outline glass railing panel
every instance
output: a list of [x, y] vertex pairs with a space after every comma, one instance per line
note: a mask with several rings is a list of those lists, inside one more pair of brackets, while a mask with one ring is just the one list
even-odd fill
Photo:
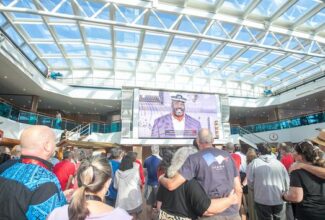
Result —
[[0, 116], [8, 118], [10, 115], [10, 111], [11, 113], [12, 106], [6, 103], [0, 103]]
[[9, 119], [16, 121], [18, 121], [19, 115], [20, 112], [18, 108], [14, 107], [12, 107], [10, 114]]
[[53, 118], [51, 117], [40, 115], [38, 115], [38, 117], [37, 124], [40, 125], [44, 125], [50, 127], [52, 127], [53, 122]]
[[100, 127], [98, 123], [91, 123], [91, 131], [94, 132], [98, 133], [100, 129]]
[[36, 125], [37, 121], [37, 115], [38, 114], [29, 112], [21, 111], [20, 111], [18, 120], [19, 122], [28, 124], [32, 125]]

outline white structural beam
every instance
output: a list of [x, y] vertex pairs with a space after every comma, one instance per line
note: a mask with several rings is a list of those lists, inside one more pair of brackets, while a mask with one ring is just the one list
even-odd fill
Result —
[[283, 4], [272, 16], [269, 20], [270, 23], [272, 23], [285, 13], [288, 9], [298, 2], [298, 0], [288, 0], [287, 2], [283, 3]]

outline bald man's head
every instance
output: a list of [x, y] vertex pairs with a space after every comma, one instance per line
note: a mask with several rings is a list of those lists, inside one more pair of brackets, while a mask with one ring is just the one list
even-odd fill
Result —
[[210, 130], [206, 128], [203, 128], [199, 131], [197, 139], [197, 144], [198, 142], [200, 149], [202, 145], [204, 149], [207, 146], [212, 146], [214, 139], [212, 134]]
[[36, 156], [41, 158], [47, 160], [51, 157], [55, 149], [55, 134], [50, 128], [46, 126], [35, 125], [25, 129], [21, 135], [20, 140], [22, 148], [22, 154], [25, 155]]

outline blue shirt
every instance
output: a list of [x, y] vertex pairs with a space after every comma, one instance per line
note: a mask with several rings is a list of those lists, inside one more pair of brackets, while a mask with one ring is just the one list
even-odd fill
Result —
[[157, 186], [158, 184], [157, 170], [159, 165], [160, 165], [161, 161], [161, 159], [154, 155], [149, 156], [144, 162], [144, 168], [147, 169], [147, 176], [148, 176], [147, 180], [147, 184], [153, 186]]
[[112, 180], [109, 187], [107, 196], [112, 199], [116, 199], [117, 195], [117, 191], [114, 187], [114, 179], [116, 171], [118, 170], [120, 166], [120, 162], [115, 160], [111, 160], [108, 162], [110, 162], [112, 169]]

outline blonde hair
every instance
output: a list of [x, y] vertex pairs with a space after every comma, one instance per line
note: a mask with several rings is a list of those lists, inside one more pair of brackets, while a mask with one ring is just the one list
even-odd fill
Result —
[[172, 159], [171, 164], [168, 169], [167, 172], [167, 174], [169, 178], [173, 177], [176, 173], [181, 167], [184, 163], [188, 156], [197, 152], [197, 149], [192, 147], [182, 147], [176, 151]]
[[87, 207], [86, 202], [85, 193], [87, 192], [96, 193], [103, 189], [105, 184], [111, 177], [111, 168], [108, 164], [106, 158], [100, 157], [94, 157], [92, 158], [83, 160], [81, 163], [77, 173], [77, 177], [78, 183], [79, 188], [74, 192], [71, 203], [70, 204], [68, 210], [69, 219], [78, 220], [84, 220], [90, 213]]

